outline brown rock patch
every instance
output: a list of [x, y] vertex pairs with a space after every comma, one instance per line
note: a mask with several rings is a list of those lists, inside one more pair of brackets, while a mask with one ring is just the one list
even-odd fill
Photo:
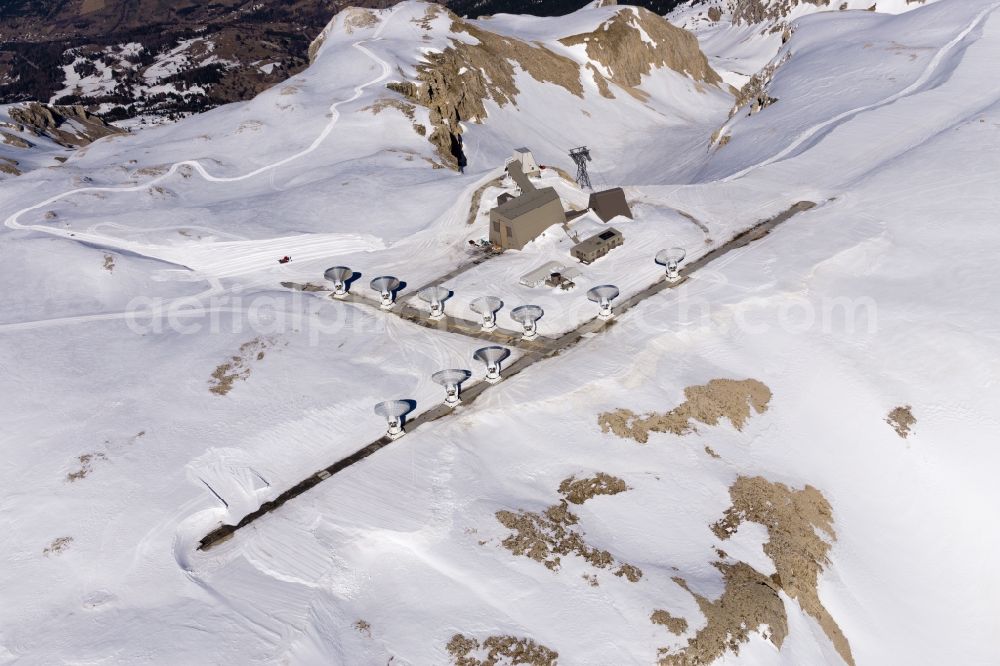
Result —
[[446, 646], [455, 666], [505, 666], [509, 665], [546, 666], [555, 666], [558, 658], [557, 652], [528, 638], [511, 636], [489, 636], [481, 642], [475, 638], [456, 633]]
[[763, 525], [767, 529], [769, 538], [762, 548], [774, 563], [776, 572], [772, 578], [774, 584], [798, 602], [804, 611], [818, 622], [842, 658], [853, 666], [854, 662], [849, 643], [834, 619], [823, 605], [818, 593], [818, 576], [829, 562], [827, 556], [830, 546], [817, 532], [825, 533], [831, 540], [835, 540], [831, 507], [820, 491], [808, 485], [801, 490], [794, 490], [783, 484], [770, 482], [762, 477], [739, 477], [730, 488], [731, 506], [720, 520], [711, 527], [719, 539], [728, 539], [745, 520]]
[[[666, 67], [690, 77], [697, 81], [713, 84], [722, 82], [720, 76], [711, 68], [694, 35], [669, 23], [666, 19], [644, 8], [636, 7], [621, 10], [591, 33], [578, 34], [558, 40], [568, 46], [583, 44], [590, 59], [599, 63], [611, 74], [611, 81], [630, 91], [641, 84], [641, 77], [649, 74], [655, 69]], [[645, 40], [643, 33], [653, 42]]]
[[906, 439], [909, 435], [911, 431], [911, 427], [916, 424], [916, 419], [912, 413], [912, 407], [908, 405], [896, 407], [890, 411], [885, 420], [896, 432], [900, 437]]
[[209, 391], [217, 395], [227, 395], [237, 380], [244, 381], [250, 376], [252, 363], [261, 360], [265, 357], [265, 351], [275, 344], [272, 339], [258, 337], [241, 345], [238, 354], [233, 356], [227, 361], [216, 367], [211, 376], [209, 383]]
[[[516, 512], [501, 510], [495, 514], [498, 521], [513, 532], [500, 543], [515, 555], [528, 557], [543, 564], [551, 570], [556, 571], [561, 567], [561, 557], [572, 554], [581, 557], [596, 568], [613, 569], [614, 575], [625, 578], [631, 582], [637, 582], [643, 575], [641, 569], [630, 564], [618, 562], [608, 551], [592, 547], [584, 540], [582, 531], [578, 528], [579, 518], [569, 510], [569, 502], [580, 504], [597, 495], [621, 493], [628, 489], [623, 480], [601, 473], [592, 478], [577, 480], [573, 477], [563, 480], [559, 490], [567, 497], [540, 513], [525, 511]], [[587, 580], [593, 585], [595, 581]]]
[[751, 633], [766, 625], [770, 631], [768, 638], [779, 650], [787, 634], [787, 618], [782, 600], [778, 594], [778, 587], [766, 576], [744, 563], [740, 562], [734, 564], [714, 563], [723, 575], [725, 586], [722, 596], [717, 600], [713, 601], [692, 591], [683, 579], [675, 576], [674, 581], [694, 596], [707, 622], [679, 653], [661, 649], [658, 663], [662, 666], [692, 666], [698, 664], [710, 664], [728, 651], [738, 655], [740, 647], [748, 641]]
[[625, 408], [599, 414], [598, 422], [603, 432], [613, 432], [620, 437], [634, 439], [640, 443], [647, 443], [649, 432], [666, 432], [683, 435], [695, 430], [691, 420], [713, 426], [725, 417], [740, 431], [752, 414], [751, 408], [758, 414], [765, 412], [772, 396], [770, 389], [760, 381], [753, 379], [740, 380], [724, 379], [713, 379], [705, 385], [686, 387], [685, 392], [686, 401], [666, 413], [652, 413], [640, 416]]
[[665, 627], [672, 633], [679, 635], [683, 633], [687, 630], [688, 626], [686, 619], [679, 617], [673, 617], [669, 612], [662, 610], [656, 610], [651, 614], [650, 621], [654, 624], [660, 625]]
[[559, 491], [568, 502], [579, 505], [598, 495], [613, 495], [627, 491], [628, 487], [623, 480], [599, 471], [594, 477], [585, 478], [577, 480], [572, 476], [562, 481], [559, 487]]

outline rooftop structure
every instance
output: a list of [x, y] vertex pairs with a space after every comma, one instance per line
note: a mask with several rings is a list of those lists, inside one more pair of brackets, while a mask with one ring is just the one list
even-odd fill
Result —
[[607, 222], [619, 215], [632, 219], [633, 217], [622, 188], [613, 188], [607, 190], [591, 193], [589, 199], [588, 208], [594, 211], [603, 222]]
[[583, 263], [588, 264], [605, 255], [613, 249], [623, 244], [624, 239], [621, 233], [614, 227], [609, 227], [608, 229], [588, 238], [571, 248], [571, 254]]
[[511, 161], [518, 161], [521, 165], [521, 169], [524, 174], [537, 177], [540, 176], [540, 169], [533, 156], [532, 152], [527, 147], [515, 148]]
[[561, 202], [555, 190], [551, 188], [536, 188], [524, 172], [520, 161], [512, 160], [507, 165], [508, 172], [521, 191], [519, 196], [505, 201], [490, 211], [490, 227], [489, 238], [490, 242], [504, 249], [521, 249], [552, 225], [561, 224], [566, 220]]

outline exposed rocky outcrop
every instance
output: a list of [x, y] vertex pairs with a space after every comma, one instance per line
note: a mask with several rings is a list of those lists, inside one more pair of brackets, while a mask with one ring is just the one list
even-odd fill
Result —
[[885, 420], [890, 425], [901, 438], [906, 439], [911, 432], [912, 426], [916, 424], [916, 419], [912, 413], [912, 407], [908, 405], [896, 407], [890, 411]]
[[748, 107], [748, 115], [753, 115], [779, 100], [769, 95], [768, 88], [774, 74], [790, 57], [790, 52], [786, 52], [782, 57], [770, 63], [759, 71], [752, 75], [749, 81], [741, 87], [729, 116], [734, 116], [741, 108]]
[[830, 0], [727, 0], [726, 4], [731, 14], [734, 24], [751, 23], [776, 23], [788, 16], [792, 9], [801, 4], [811, 4], [821, 8], [830, 5]]
[[771, 482], [762, 477], [740, 477], [730, 488], [731, 506], [712, 528], [717, 538], [728, 539], [744, 521], [757, 523], [767, 528], [768, 540], [762, 548], [774, 564], [776, 571], [770, 580], [791, 598], [796, 600], [804, 611], [816, 620], [845, 662], [853, 666], [854, 660], [848, 640], [819, 597], [818, 584], [819, 575], [829, 563], [827, 556], [831, 546], [822, 536], [835, 540], [831, 506], [819, 490], [809, 485], [798, 491], [781, 483]]
[[848, 641], [820, 600], [818, 592], [818, 576], [829, 563], [827, 556], [830, 546], [824, 537], [834, 540], [832, 509], [820, 491], [809, 485], [799, 490], [763, 478], [740, 476], [729, 489], [732, 505], [711, 528], [718, 539], [729, 539], [744, 521], [758, 523], [767, 529], [768, 539], [762, 548], [774, 565], [776, 572], [768, 577], [744, 562], [732, 562], [721, 549], [717, 551], [721, 560], [713, 563], [723, 576], [724, 591], [718, 599], [712, 600], [693, 591], [682, 577], [674, 577], [674, 581], [693, 595], [707, 621], [681, 650], [661, 649], [659, 663], [664, 666], [686, 666], [712, 663], [728, 652], [737, 654], [753, 632], [758, 631], [780, 649], [788, 633], [788, 619], [780, 591], [797, 601], [803, 610], [817, 621], [845, 662], [852, 666], [854, 662]]
[[[81, 106], [53, 106], [34, 102], [21, 106], [11, 107], [8, 112], [11, 119], [19, 124], [18, 131], [27, 131], [37, 136], [46, 136], [59, 145], [74, 148], [84, 146], [106, 136], [127, 133], [122, 129], [108, 124], [96, 116], [89, 113]], [[3, 137], [7, 142], [7, 134]]]
[[432, 127], [428, 138], [446, 163], [457, 167], [461, 151], [461, 122], [483, 122], [487, 115], [487, 103], [492, 102], [501, 107], [516, 103], [520, 91], [514, 78], [519, 70], [537, 81], [554, 85], [582, 99], [584, 95], [583, 75], [594, 77], [602, 96], [614, 97], [609, 81], [640, 97], [644, 95], [638, 87], [642, 77], [657, 68], [668, 67], [709, 85], [721, 81], [708, 64], [693, 35], [671, 25], [663, 18], [644, 9], [624, 8], [592, 32], [572, 36], [559, 40], [565, 45], [586, 44], [587, 54], [594, 62], [584, 65], [539, 43], [532, 43], [493, 33], [460, 18], [446, 9], [430, 5], [426, 20], [419, 24], [425, 30], [431, 30], [430, 20], [444, 11], [450, 19], [450, 32], [474, 39], [465, 41], [453, 38], [449, 46], [441, 52], [429, 52], [417, 67], [416, 80], [392, 81], [386, 86], [412, 102], [429, 108]]
[[620, 437], [633, 439], [640, 443], [647, 443], [650, 432], [666, 432], [681, 436], [694, 431], [697, 423], [715, 426], [724, 418], [728, 419], [737, 430], [741, 430], [753, 413], [761, 414], [767, 410], [772, 394], [769, 388], [758, 380], [713, 379], [706, 384], [687, 387], [684, 392], [686, 400], [668, 412], [638, 415], [628, 409], [623, 408], [599, 415], [598, 422], [603, 432], [612, 432]]
[[0, 173], [8, 175], [17, 176], [22, 174], [21, 170], [18, 167], [18, 162], [12, 159], [0, 157]]
[[624, 481], [610, 475], [600, 473], [594, 477], [581, 479], [569, 477], [560, 484], [559, 490], [564, 498], [541, 513], [526, 511], [497, 511], [496, 516], [499, 523], [513, 532], [500, 543], [515, 555], [528, 557], [555, 571], [560, 570], [563, 555], [576, 555], [598, 569], [613, 569], [614, 575], [632, 582], [640, 580], [643, 574], [637, 566], [617, 561], [610, 552], [594, 547], [587, 543], [579, 526], [579, 517], [569, 510], [569, 503], [580, 505], [598, 495], [616, 495], [628, 489]]
[[453, 666], [503, 666], [507, 665], [542, 666], [555, 666], [559, 656], [557, 652], [529, 638], [505, 635], [489, 636], [481, 641], [473, 637], [460, 634], [455, 634], [448, 643], [446, 647], [452, 659]]
[[643, 8], [631, 7], [620, 11], [593, 31], [564, 38], [559, 41], [566, 46], [584, 45], [588, 58], [600, 65], [600, 69], [591, 65], [591, 72], [603, 95], [614, 97], [602, 79], [608, 78], [634, 95], [646, 97], [638, 88], [643, 76], [650, 74], [653, 70], [665, 67], [685, 74], [696, 81], [712, 84], [721, 83], [721, 78], [710, 66], [694, 35], [671, 24], [663, 18]]
[[[461, 19], [445, 9], [430, 5], [428, 9], [428, 18], [445, 11], [451, 20], [450, 31], [474, 38], [477, 44], [453, 39], [445, 51], [425, 54], [426, 61], [417, 66], [417, 81], [392, 82], [387, 86], [413, 102], [428, 108], [432, 127], [428, 138], [444, 161], [455, 168], [461, 158], [461, 121], [481, 122], [487, 117], [486, 103], [491, 101], [501, 107], [514, 103], [520, 91], [515, 82], [516, 67], [538, 81], [554, 84], [581, 98], [583, 93], [578, 63], [543, 46], [495, 34]], [[430, 29], [430, 22], [424, 22], [424, 29]]]
[[687, 646], [677, 653], [661, 648], [658, 663], [662, 666], [689, 666], [712, 663], [729, 651], [738, 655], [741, 647], [749, 640], [750, 634], [763, 627], [768, 627], [767, 637], [779, 650], [788, 632], [786, 611], [778, 592], [779, 588], [771, 579], [743, 562], [731, 563], [718, 562], [713, 565], [722, 573], [725, 587], [721, 597], [714, 601], [691, 590], [686, 581], [678, 577], [672, 580], [692, 594], [707, 622], [688, 642]]

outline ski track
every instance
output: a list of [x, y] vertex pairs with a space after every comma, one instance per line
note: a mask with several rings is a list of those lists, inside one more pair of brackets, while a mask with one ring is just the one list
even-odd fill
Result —
[[824, 130], [835, 126], [855, 115], [883, 107], [921, 91], [928, 82], [937, 72], [946, 56], [974, 30], [980, 25], [985, 18], [1000, 6], [1000, 2], [995, 2], [977, 14], [967, 27], [937, 51], [920, 76], [912, 83], [902, 90], [878, 102], [845, 111], [832, 118], [813, 126], [802, 133], [787, 147], [771, 157], [723, 178], [719, 182], [730, 182], [743, 177], [756, 170], [782, 160], [789, 156], [806, 142]]

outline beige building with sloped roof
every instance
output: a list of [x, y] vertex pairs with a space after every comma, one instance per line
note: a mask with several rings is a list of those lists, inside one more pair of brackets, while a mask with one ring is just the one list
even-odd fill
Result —
[[490, 211], [490, 225], [489, 238], [490, 242], [504, 249], [521, 249], [552, 225], [561, 224], [565, 221], [565, 215], [559, 196], [553, 188], [536, 188], [522, 170], [520, 162], [515, 160], [506, 165], [508, 172], [521, 191], [521, 195], [505, 201]]

